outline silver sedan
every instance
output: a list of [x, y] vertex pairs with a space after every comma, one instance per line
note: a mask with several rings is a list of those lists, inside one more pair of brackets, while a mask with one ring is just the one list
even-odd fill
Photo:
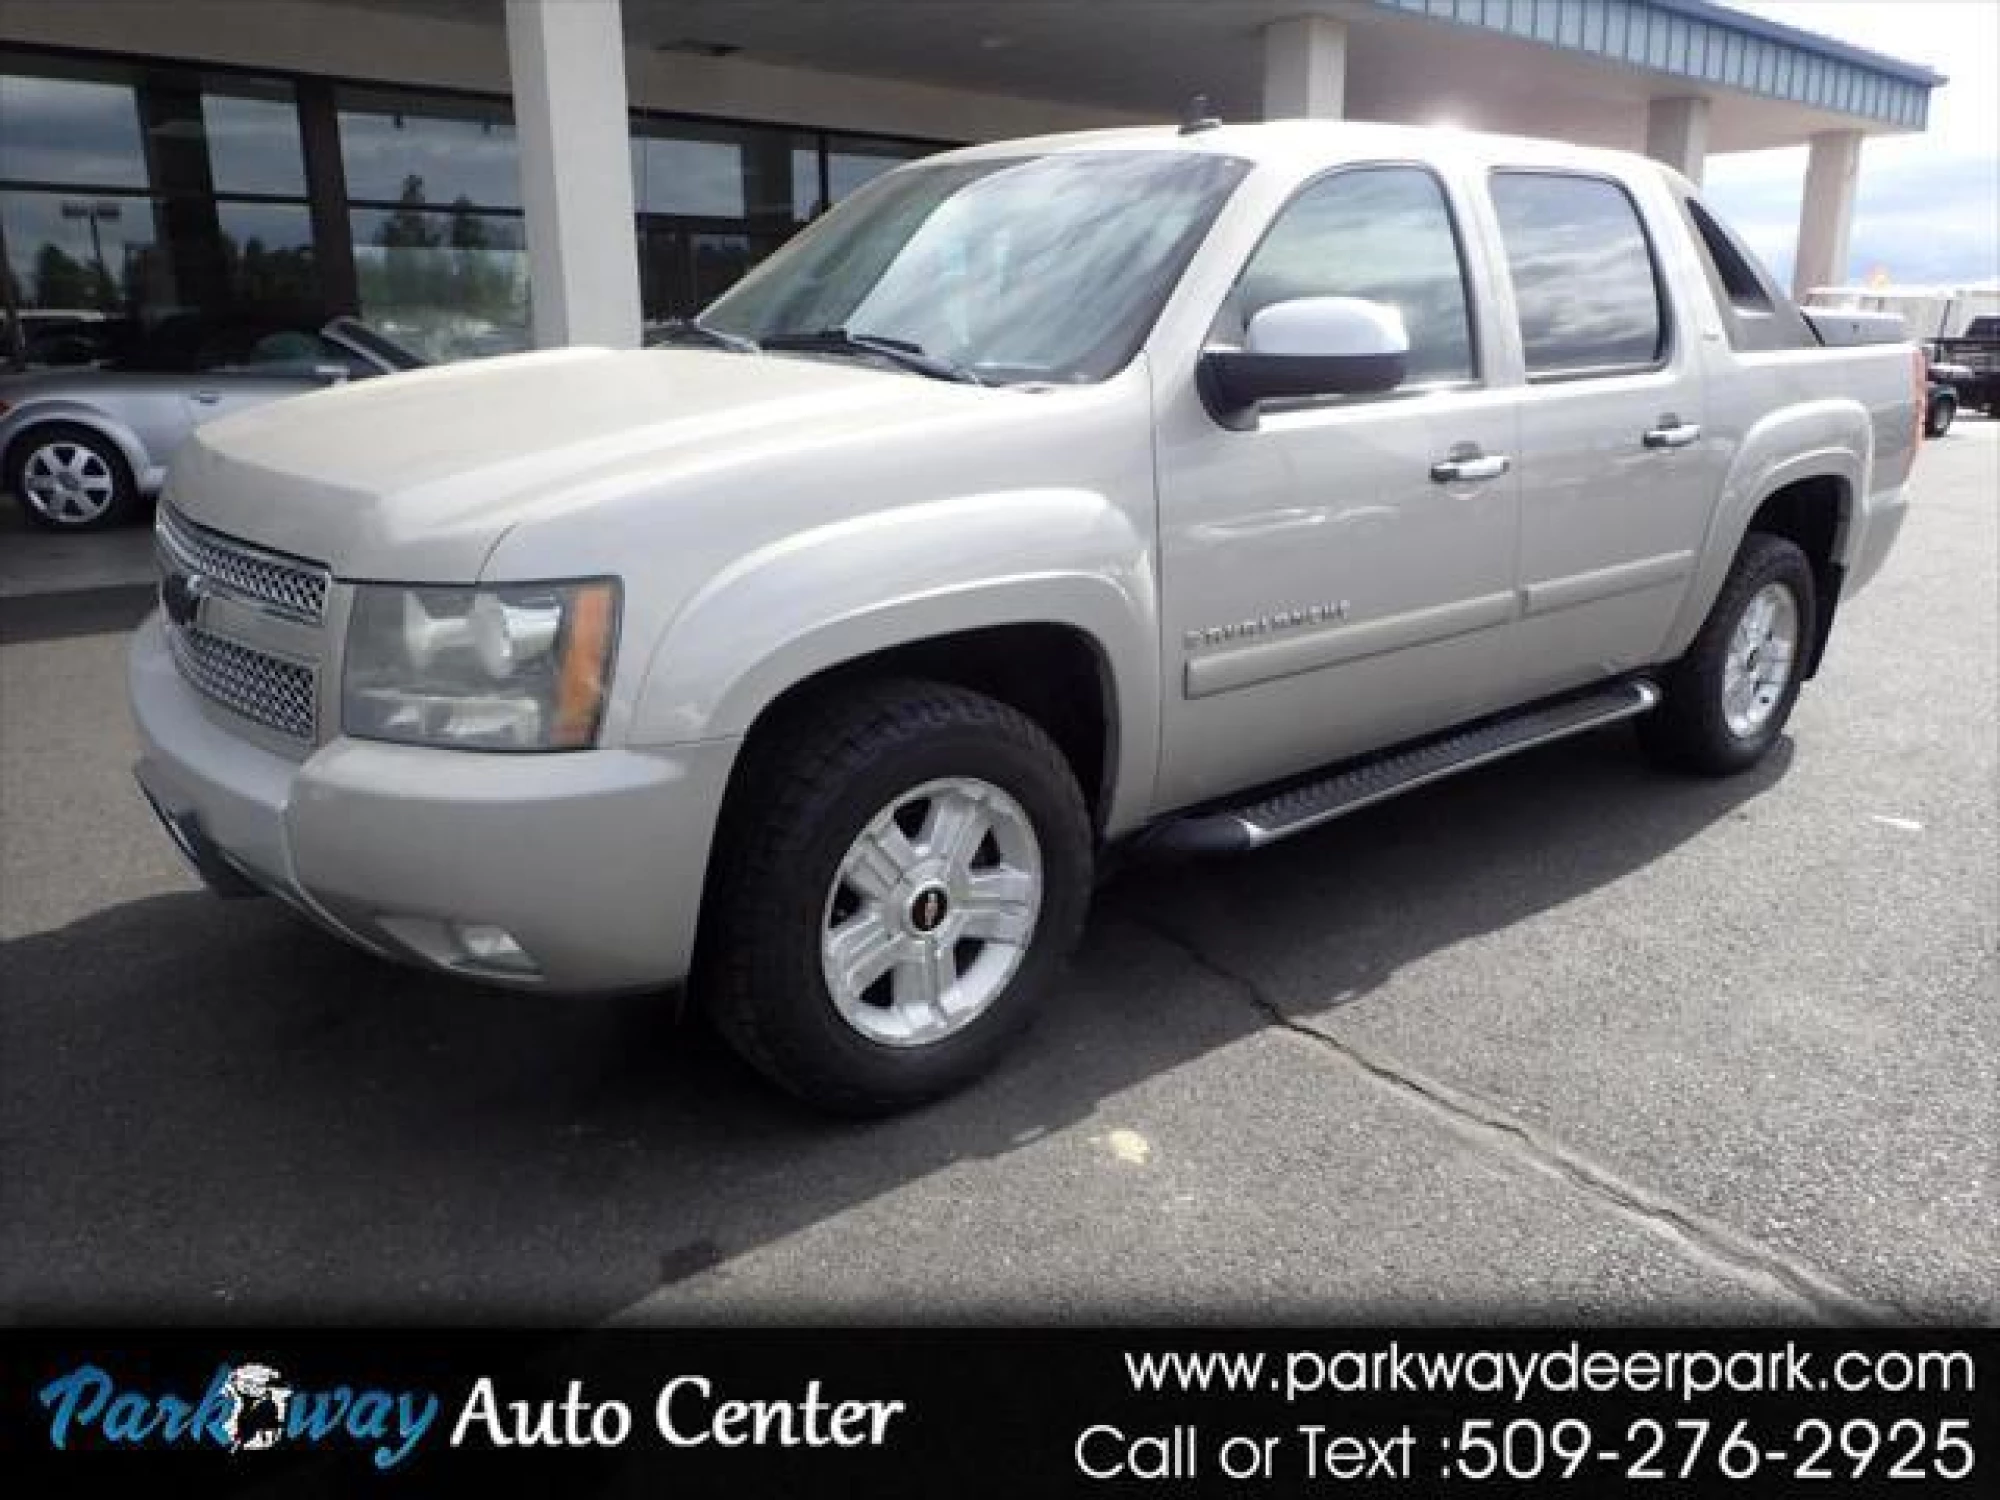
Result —
[[72, 532], [106, 528], [128, 519], [162, 486], [170, 457], [194, 427], [214, 417], [347, 379], [368, 378], [421, 365], [420, 358], [354, 319], [339, 318], [322, 326], [246, 319], [222, 320], [186, 316], [169, 319], [84, 367], [34, 369], [0, 377], [0, 487], [14, 493], [31, 523]]

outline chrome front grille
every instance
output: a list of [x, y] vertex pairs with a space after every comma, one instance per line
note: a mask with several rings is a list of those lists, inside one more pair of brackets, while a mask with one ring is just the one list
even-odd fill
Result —
[[318, 564], [276, 553], [197, 525], [162, 504], [156, 531], [167, 637], [180, 674], [197, 690], [241, 718], [308, 746], [316, 737], [320, 662], [325, 658], [322, 630], [331, 584], [331, 572]]
[[316, 725], [317, 673], [312, 668], [204, 632], [170, 625], [166, 633], [180, 672], [200, 691], [242, 717], [294, 738], [310, 742]]
[[259, 602], [302, 622], [318, 623], [323, 616], [331, 578], [327, 568], [246, 544], [197, 526], [164, 505], [159, 508], [156, 532], [163, 572], [178, 569], [203, 575], [243, 598]]

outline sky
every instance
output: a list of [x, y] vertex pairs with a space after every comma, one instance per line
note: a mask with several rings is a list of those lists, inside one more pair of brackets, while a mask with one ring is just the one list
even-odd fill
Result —
[[[1863, 148], [1847, 281], [1866, 281], [1879, 272], [1897, 283], [1964, 283], [2000, 278], [2000, 0], [1726, 0], [1734, 8], [1931, 68], [1951, 80], [1932, 95], [1929, 127], [1924, 134], [1869, 138]], [[1790, 282], [1807, 151], [1798, 149], [1708, 156], [1703, 194], [1752, 245], [1785, 286]]]

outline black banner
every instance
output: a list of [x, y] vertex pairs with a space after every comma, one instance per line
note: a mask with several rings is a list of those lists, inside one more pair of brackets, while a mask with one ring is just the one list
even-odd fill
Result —
[[1367, 1495], [1506, 1494], [1766, 1496], [1992, 1495], [2000, 1492], [2000, 1334], [1898, 1331], [879, 1330], [749, 1331], [11, 1331], [1, 1334], [0, 1465], [12, 1493], [433, 1494], [465, 1481], [532, 1493], [698, 1496]]

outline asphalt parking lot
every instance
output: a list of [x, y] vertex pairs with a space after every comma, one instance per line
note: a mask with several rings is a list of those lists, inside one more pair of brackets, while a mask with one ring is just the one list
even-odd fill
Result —
[[1883, 579], [1843, 615], [1827, 665], [1768, 765], [1729, 783], [1686, 782], [1647, 768], [1624, 731], [1604, 732], [1453, 781], [1250, 859], [1129, 869], [1103, 894], [1075, 970], [1032, 1039], [980, 1089], [911, 1117], [865, 1125], [827, 1123], [781, 1101], [660, 1000], [552, 1001], [483, 991], [381, 966], [302, 926], [273, 902], [221, 903], [199, 892], [131, 786], [121, 656], [137, 598], [113, 589], [0, 604], [0, 1316], [22, 1319], [963, 1319], [1952, 1318], [2000, 1317], [2000, 975], [1996, 975], [1996, 574], [2000, 423], [1969, 417], [1921, 459], [1916, 509]]

